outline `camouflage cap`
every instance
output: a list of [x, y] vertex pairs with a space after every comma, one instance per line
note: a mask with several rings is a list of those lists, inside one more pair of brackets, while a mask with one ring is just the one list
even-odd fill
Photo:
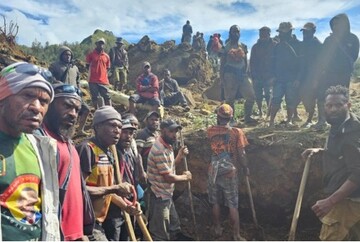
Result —
[[279, 24], [279, 28], [275, 31], [279, 32], [283, 32], [286, 33], [294, 29], [291, 23], [289, 22], [282, 22]]
[[301, 27], [301, 31], [306, 30], [316, 30], [316, 25], [314, 23], [310, 22], [306, 23], [303, 27], [302, 29]]

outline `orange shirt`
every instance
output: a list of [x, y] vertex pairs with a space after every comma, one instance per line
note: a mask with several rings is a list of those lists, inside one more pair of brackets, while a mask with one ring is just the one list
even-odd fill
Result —
[[108, 55], [103, 51], [100, 53], [95, 49], [93, 52], [89, 53], [86, 57], [86, 62], [91, 66], [89, 67], [90, 73], [89, 82], [102, 84], [107, 85], [109, 85], [109, 83], [107, 71], [110, 67], [110, 59]]
[[[213, 155], [217, 155], [225, 151], [228, 151], [233, 159], [237, 161], [238, 155], [238, 150], [243, 148], [249, 144], [245, 135], [241, 129], [232, 127], [230, 128], [227, 126], [212, 126], [207, 129], [207, 135], [210, 142], [212, 153]], [[226, 138], [226, 134], [230, 134], [227, 142]]]

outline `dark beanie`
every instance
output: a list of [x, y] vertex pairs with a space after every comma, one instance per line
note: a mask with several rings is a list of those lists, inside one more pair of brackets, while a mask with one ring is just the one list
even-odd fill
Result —
[[92, 125], [94, 126], [107, 120], [116, 119], [120, 121], [121, 121], [121, 115], [111, 106], [102, 106], [96, 110], [94, 114], [93, 121]]

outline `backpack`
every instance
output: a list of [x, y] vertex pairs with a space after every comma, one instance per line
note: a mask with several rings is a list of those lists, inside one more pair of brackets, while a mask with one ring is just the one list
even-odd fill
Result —
[[225, 138], [224, 143], [227, 148], [228, 149], [218, 154], [213, 154], [211, 157], [210, 170], [209, 168], [208, 174], [209, 180], [211, 184], [215, 184], [217, 177], [225, 175], [235, 170], [236, 170], [236, 168], [232, 161], [232, 160], [229, 149], [230, 137], [231, 127], [230, 130], [225, 136]]
[[219, 36], [218, 34], [214, 34], [213, 36], [211, 50], [214, 52], [219, 52], [222, 47], [221, 43], [220, 42]]

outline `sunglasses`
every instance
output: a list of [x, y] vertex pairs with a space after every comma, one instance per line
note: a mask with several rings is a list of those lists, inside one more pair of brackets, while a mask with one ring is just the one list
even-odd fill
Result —
[[58, 86], [54, 86], [54, 89], [55, 95], [60, 93], [75, 94], [79, 95], [81, 98], [82, 94], [82, 93], [80, 89], [74, 86], [66, 84]]
[[52, 73], [48, 70], [44, 68], [42, 68], [36, 65], [28, 63], [22, 63], [17, 65], [8, 67], [9, 68], [4, 68], [2, 72], [1, 70], [0, 76], [4, 76], [9, 73], [14, 72], [21, 74], [25, 74], [32, 75], [40, 74], [45, 80], [51, 83], [52, 83], [53, 79]]

